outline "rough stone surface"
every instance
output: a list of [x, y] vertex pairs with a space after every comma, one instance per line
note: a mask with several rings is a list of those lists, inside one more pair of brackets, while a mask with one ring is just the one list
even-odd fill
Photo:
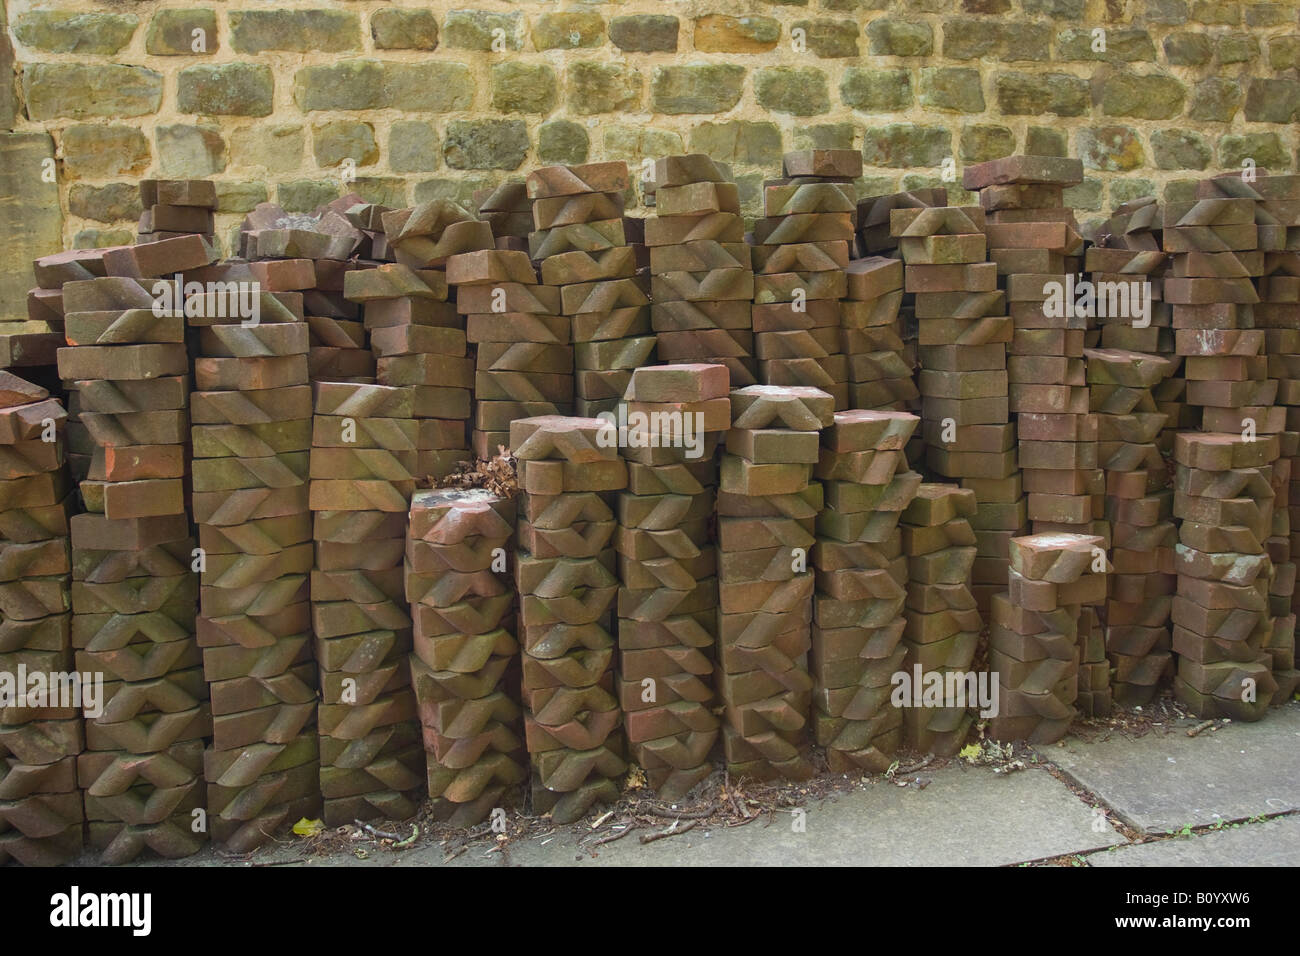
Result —
[[508, 61], [492, 65], [491, 73], [491, 93], [493, 109], [503, 113], [536, 113], [545, 114], [554, 109], [558, 99], [558, 80], [553, 69], [549, 65], [523, 63]]
[[520, 166], [529, 148], [529, 136], [524, 122], [519, 120], [491, 120], [475, 121], [457, 120], [448, 124], [444, 146], [444, 158], [448, 166], [458, 169], [494, 169], [513, 170]]
[[605, 42], [605, 21], [600, 14], [589, 11], [567, 11], [552, 13], [543, 13], [534, 20], [532, 32], [533, 43], [538, 50], [585, 48], [600, 46]]
[[23, 45], [42, 52], [55, 53], [111, 55], [118, 52], [129, 43], [139, 23], [139, 18], [135, 14], [46, 10], [38, 10], [20, 14], [12, 19], [11, 24], [14, 37]]
[[780, 131], [775, 123], [761, 122], [732, 121], [723, 123], [701, 123], [692, 130], [689, 141], [691, 152], [702, 152], [717, 160], [743, 165], [771, 165], [779, 162], [783, 152]]
[[[11, 0], [0, 13], [0, 78], [0, 128], [52, 133], [59, 151], [58, 203], [67, 214], [75, 183], [103, 186], [170, 170], [206, 170], [223, 184], [264, 181], [272, 198], [283, 184], [325, 182], [311, 128], [344, 119], [372, 126], [378, 149], [363, 178], [371, 194], [409, 197], [432, 181], [478, 180], [482, 161], [499, 175], [528, 143], [513, 173], [539, 162], [624, 160], [633, 163], [699, 143], [712, 154], [732, 156], [747, 212], [758, 209], [762, 179], [776, 175], [782, 152], [809, 147], [862, 149], [868, 164], [857, 190], [886, 191], [934, 179], [938, 166], [901, 166], [900, 154], [929, 161], [941, 152], [965, 164], [1013, 149], [1048, 155], [1088, 156], [1094, 188], [1083, 199], [1103, 205], [1136, 187], [1113, 185], [1123, 179], [1186, 193], [1190, 178], [1250, 157], [1281, 173], [1297, 172], [1300, 24], [1293, 2], [1220, 3], [1215, 0], [766, 0], [757, 4], [703, 0], [685, 5], [637, 0], [603, 3], [512, 0], [487, 4], [389, 2], [272, 4], [262, 0], [195, 0], [194, 4], [77, 0]], [[451, 123], [511, 123], [503, 150], [459, 148], [459, 167], [442, 156]], [[880, 130], [947, 127], [950, 143], [905, 142]], [[222, 209], [215, 225], [223, 240], [236, 231], [241, 213]], [[187, 127], [178, 155], [164, 155], [155, 144]], [[92, 230], [81, 217], [68, 217], [64, 239]], [[1137, 134], [1110, 145], [1097, 133], [1114, 127]]]
[[590, 137], [582, 124], [567, 120], [553, 120], [540, 126], [538, 132], [538, 156], [540, 162], [548, 164], [580, 164], [586, 162], [589, 155], [590, 145]]
[[178, 75], [177, 107], [180, 112], [208, 115], [253, 116], [268, 116], [272, 111], [273, 89], [273, 75], [269, 66], [244, 63], [205, 64], [188, 67]]
[[972, 125], [962, 129], [960, 133], [960, 157], [965, 162], [982, 162], [1016, 153], [1016, 138], [1014, 132], [1006, 127], [994, 125]]
[[1107, 171], [1127, 171], [1139, 168], [1143, 164], [1145, 155], [1139, 134], [1131, 128], [1120, 126], [1109, 126], [1079, 130], [1076, 145], [1085, 168]]
[[374, 12], [370, 18], [371, 35], [376, 49], [410, 49], [428, 51], [436, 49], [438, 44], [438, 27], [436, 15], [431, 10], [381, 9]]
[[1218, 141], [1219, 165], [1229, 168], [1240, 168], [1243, 161], [1249, 159], [1254, 161], [1256, 166], [1274, 169], [1283, 168], [1288, 164], [1291, 158], [1277, 133], [1266, 132], [1262, 133], [1225, 134]]
[[232, 48], [239, 53], [257, 53], [268, 50], [278, 50], [308, 53], [352, 51], [361, 49], [360, 20], [358, 14], [348, 11], [319, 9], [315, 10], [259, 10], [233, 11], [229, 15]]
[[737, 104], [742, 94], [746, 71], [744, 67], [733, 64], [693, 64], [656, 67], [652, 82], [652, 105], [657, 112], [672, 114], [724, 112]]
[[72, 186], [69, 195], [69, 210], [72, 215], [107, 223], [111, 223], [139, 218], [142, 210], [137, 183], [114, 183], [103, 186], [95, 186], [79, 183]]
[[54, 160], [54, 142], [48, 134], [0, 132], [0, 196], [8, 197], [0, 205], [0, 234], [6, 236], [6, 267], [0, 270], [0, 319], [26, 319], [26, 292], [35, 284], [31, 264], [34, 259], [60, 250], [63, 238], [63, 221], [56, 182], [47, 182], [38, 174], [45, 162]]
[[226, 167], [226, 146], [217, 127], [210, 125], [178, 125], [160, 126], [155, 132], [156, 149], [162, 174], [169, 178], [201, 178], [222, 172]]
[[1161, 169], [1205, 169], [1212, 163], [1213, 153], [1211, 145], [1204, 136], [1192, 130], [1174, 129], [1162, 129], [1151, 132], [1150, 140], [1154, 162]]
[[965, 113], [980, 113], [986, 108], [979, 71], [973, 68], [939, 67], [922, 69], [920, 75], [920, 104], [929, 109]]
[[1083, 115], [1089, 108], [1090, 94], [1087, 81], [1068, 74], [1003, 73], [996, 78], [997, 103], [1002, 112], [1009, 115], [1041, 114], [1046, 113], [1069, 117]]
[[846, 70], [839, 89], [841, 101], [847, 106], [859, 110], [876, 113], [903, 110], [909, 107], [913, 101], [910, 73], [905, 70], [876, 70], [859, 67], [851, 67]]
[[629, 66], [583, 61], [574, 63], [568, 68], [565, 97], [568, 108], [577, 115], [618, 112], [634, 112], [639, 108], [645, 80], [641, 72]]
[[390, 126], [388, 153], [390, 167], [396, 172], [425, 172], [437, 169], [439, 164], [438, 138], [434, 127], [428, 122], [398, 120]]
[[951, 132], [945, 127], [918, 126], [907, 124], [892, 124], [882, 127], [872, 127], [865, 130], [863, 152], [865, 162], [870, 165], [892, 167], [916, 167], [937, 166], [952, 155]]
[[335, 166], [349, 159], [357, 166], [370, 165], [377, 161], [379, 153], [373, 126], [367, 123], [350, 120], [337, 120], [314, 125], [312, 129], [312, 148], [318, 166], [325, 167]]
[[1169, 119], [1182, 114], [1186, 94], [1182, 84], [1172, 77], [1153, 75], [1138, 76], [1126, 73], [1117, 73], [1107, 80], [1103, 91], [1102, 108], [1105, 115], [1151, 119]]
[[146, 52], [152, 55], [172, 56], [211, 55], [218, 51], [219, 43], [216, 13], [210, 9], [164, 9], [156, 12], [150, 21], [145, 43]]
[[130, 126], [99, 126], [77, 124], [64, 129], [61, 139], [64, 174], [72, 179], [105, 179], [122, 175], [141, 175], [149, 165], [151, 157], [148, 141], [138, 128]]
[[117, 119], [145, 115], [156, 111], [161, 104], [164, 80], [160, 73], [147, 68], [114, 64], [94, 65], [70, 62], [44, 63], [27, 63], [23, 69], [23, 92], [29, 117], [37, 121], [64, 118], [100, 117]]
[[265, 125], [260, 123], [231, 133], [231, 153], [233, 166], [263, 168], [273, 173], [290, 173], [300, 168], [306, 140], [304, 127], [290, 124]]
[[817, 68], [776, 67], [759, 71], [754, 78], [755, 94], [761, 106], [774, 112], [805, 116], [817, 115], [828, 111], [830, 104], [825, 73]]
[[620, 49], [627, 52], [672, 52], [678, 49], [679, 22], [677, 17], [664, 15], [633, 15], [612, 17], [608, 25], [608, 31], [611, 42]]
[[504, 48], [510, 50], [519, 50], [522, 45], [521, 32], [525, 22], [521, 13], [505, 13], [475, 10], [456, 9], [448, 12], [444, 22], [445, 42], [450, 48], [480, 51], [489, 51], [493, 50], [494, 31], [500, 31], [498, 35]]

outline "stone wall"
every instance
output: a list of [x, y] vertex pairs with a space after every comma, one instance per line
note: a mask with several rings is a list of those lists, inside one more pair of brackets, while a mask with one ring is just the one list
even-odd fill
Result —
[[[1296, 169], [1300, 99], [1300, 0], [1254, 3], [1199, 0], [643, 0], [569, 5], [539, 0], [213, 2], [0, 0], [8, 22], [0, 37], [0, 77], [13, 62], [14, 88], [0, 91], [1, 156], [23, 156], [23, 167], [6, 173], [7, 196], [41, 195], [41, 159], [53, 144], [63, 237], [79, 247], [129, 241], [139, 209], [135, 180], [142, 176], [214, 177], [220, 185], [219, 234], [227, 240], [242, 214], [265, 199], [303, 210], [338, 196], [343, 180], [370, 200], [398, 206], [439, 196], [460, 197], [538, 165], [701, 151], [734, 164], [747, 212], [759, 212], [761, 180], [777, 172], [782, 151], [814, 145], [861, 148], [866, 162], [863, 194], [960, 179], [961, 165], [1017, 152], [1081, 156], [1088, 178], [1065, 197], [1083, 220], [1135, 195], [1186, 196], [1203, 173], [1252, 161], [1277, 171]], [[42, 235], [6, 256], [3, 314], [23, 311], [8, 292], [30, 278], [13, 274], [51, 239]], [[0, 201], [6, 235], [30, 219], [32, 202]]]

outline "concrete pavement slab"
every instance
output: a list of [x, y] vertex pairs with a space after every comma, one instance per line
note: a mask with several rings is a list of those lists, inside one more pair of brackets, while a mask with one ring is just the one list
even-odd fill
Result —
[[1041, 756], [1057, 764], [1074, 782], [1097, 795], [1131, 826], [1146, 833], [1173, 832], [1189, 825], [1198, 826], [1300, 809], [1300, 704], [1293, 702], [1273, 710], [1259, 723], [1232, 722], [1213, 732], [1189, 738], [1181, 728], [1162, 736], [1153, 733], [1134, 740], [1117, 736], [1103, 742], [1087, 743], [1076, 737], [1067, 738], [1062, 745], [1037, 748]]
[[1256, 823], [1245, 823], [1232, 828], [1141, 844], [1121, 846], [1090, 855], [1086, 859], [1089, 866], [1110, 867], [1177, 866], [1181, 867], [1230, 866], [1294, 866], [1300, 863], [1300, 816], [1286, 816]]

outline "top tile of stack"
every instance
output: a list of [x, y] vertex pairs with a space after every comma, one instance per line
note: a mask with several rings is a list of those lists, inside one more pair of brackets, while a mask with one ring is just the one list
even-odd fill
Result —
[[963, 171], [963, 186], [969, 190], [976, 190], [995, 185], [1012, 184], [1045, 183], [1064, 185], [1074, 185], [1082, 182], [1082, 163], [1080, 159], [1027, 155], [1015, 155], [965, 167]]
[[534, 199], [602, 192], [620, 192], [629, 188], [629, 178], [626, 163], [618, 161], [574, 166], [551, 166], [539, 168], [528, 175], [526, 185], [528, 198]]

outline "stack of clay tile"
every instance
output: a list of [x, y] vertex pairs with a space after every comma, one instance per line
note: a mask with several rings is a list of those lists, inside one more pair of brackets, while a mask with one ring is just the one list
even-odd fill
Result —
[[906, 624], [903, 615], [909, 565], [902, 551], [899, 518], [920, 485], [921, 475], [908, 470], [904, 449], [919, 420], [909, 413], [890, 411], [849, 410], [835, 413], [833, 424], [822, 431], [816, 476], [822, 479], [826, 506], [817, 517], [817, 540], [812, 556], [817, 581], [811, 653], [816, 744], [825, 747], [831, 772], [886, 771], [901, 740], [902, 710], [889, 705], [893, 675], [901, 669], [906, 649], [900, 644]]
[[192, 508], [205, 561], [200, 570], [200, 609], [197, 631], [213, 706], [212, 744], [203, 757], [212, 838], [234, 852], [247, 852], [267, 843], [278, 826], [319, 812], [318, 753], [316, 734], [316, 674], [310, 643], [309, 572], [314, 564], [308, 486], [312, 402], [308, 379], [309, 328], [303, 320], [303, 289], [315, 285], [311, 260], [272, 260], [246, 264], [233, 263], [216, 281], [257, 281], [257, 319], [240, 317], [212, 297], [188, 317], [198, 336], [190, 431], [194, 459]]
[[917, 404], [920, 397], [913, 376], [912, 361], [903, 342], [899, 316], [904, 294], [904, 270], [900, 260], [875, 256], [850, 261], [845, 271], [847, 275], [846, 299], [840, 303], [840, 345], [848, 364], [850, 408], [900, 410]]
[[[510, 421], [521, 418], [573, 412], [573, 352], [569, 319], [562, 315], [560, 290], [549, 284], [541, 285], [529, 255], [516, 249], [504, 249], [464, 259], [457, 257], [450, 277], [457, 286], [457, 309], [465, 317], [468, 342], [474, 347], [476, 370], [475, 376], [472, 449], [478, 458], [490, 458], [509, 446]], [[566, 259], [581, 255], [587, 236], [596, 248], [612, 242], [608, 221], [591, 224], [577, 224], [534, 233], [537, 249], [531, 258], [562, 250]]]
[[[1105, 473], [1110, 556], [1113, 565], [1108, 599], [1099, 611], [1105, 633], [1105, 651], [1115, 672], [1110, 691], [1117, 702], [1127, 706], [1148, 704], [1171, 669], [1169, 615], [1174, 590], [1173, 549], [1178, 539], [1172, 519], [1172, 499], [1166, 466], [1156, 443], [1167, 416], [1157, 410], [1152, 391], [1172, 372], [1172, 362], [1158, 355], [1115, 349], [1089, 349], [1085, 351], [1091, 411], [1097, 419], [1098, 463]], [[1099, 663], [1086, 654], [1081, 661], [1079, 707], [1084, 714], [1100, 715], [1090, 704], [1105, 704], [1104, 695], [1089, 700], [1087, 694], [1101, 692]]]
[[913, 288], [920, 366], [919, 385], [926, 468], [975, 491], [981, 507], [971, 523], [980, 529], [979, 556], [972, 569], [978, 606], [985, 611], [992, 594], [1004, 586], [1008, 539], [1022, 530], [1025, 518], [1021, 481], [1017, 469], [1014, 426], [1009, 423], [1006, 344], [1011, 340], [1011, 321], [1005, 314], [1004, 296], [996, 285], [996, 269], [985, 262], [984, 211], [978, 207], [895, 208], [890, 218], [906, 268], [906, 280]]
[[526, 742], [533, 766], [532, 811], [537, 814], [549, 813], [556, 824], [576, 822], [595, 804], [616, 801], [625, 767], [622, 717], [615, 689], [613, 619], [619, 584], [612, 538], [614, 530], [613, 493], [627, 487], [627, 467], [618, 454], [616, 430], [602, 419], [541, 415], [512, 422], [510, 446], [519, 464], [519, 549], [515, 570], [523, 651], [522, 680]]
[[[563, 388], [571, 386], [575, 415], [590, 418], [615, 409], [629, 381], [632, 370], [650, 362], [656, 344], [649, 325], [648, 281], [637, 273], [636, 250], [629, 244], [624, 217], [624, 193], [629, 187], [628, 169], [623, 161], [575, 166], [545, 166], [529, 174], [526, 183], [535, 229], [529, 239], [531, 255], [542, 263], [543, 282], [559, 290], [562, 314], [569, 318], [572, 344], [572, 368], [566, 367], [563, 352], [557, 349], [552, 365], [536, 360], [526, 368], [542, 374], [550, 388], [542, 393], [559, 404], [568, 400]], [[573, 375], [567, 384], [564, 375]]]
[[877, 255], [895, 257], [899, 239], [891, 231], [891, 214], [894, 209], [935, 207], [948, 205], [947, 189], [943, 187], [926, 187], [913, 190], [858, 199], [856, 204], [854, 258], [867, 258]]
[[506, 791], [528, 778], [520, 708], [517, 698], [519, 647], [514, 631], [514, 591], [508, 576], [508, 551], [515, 529], [516, 502], [483, 489], [417, 491], [412, 498], [405, 561], [406, 592], [413, 621], [413, 648], [409, 662], [425, 748], [428, 788], [436, 820], [470, 828], [507, 803]]
[[[1294, 587], [1297, 529], [1300, 525], [1300, 470], [1295, 457], [1295, 438], [1289, 434], [1300, 430], [1300, 316], [1300, 238], [1300, 175], [1268, 175], [1259, 170], [1249, 181], [1240, 173], [1228, 173], [1200, 182], [1198, 194], [1203, 197], [1241, 197], [1254, 199], [1259, 243], [1258, 259], [1249, 253], [1236, 254], [1258, 279], [1259, 303], [1254, 306], [1255, 327], [1263, 331], [1269, 378], [1278, 380], [1277, 406], [1242, 409], [1239, 414], [1210, 408], [1204, 410], [1204, 427], [1208, 430], [1237, 430], [1242, 424], [1229, 418], [1251, 417], [1256, 423], [1256, 433], [1280, 433], [1281, 456], [1274, 471], [1273, 486], [1277, 494], [1273, 532], [1266, 544], [1276, 571], [1269, 595], [1275, 606], [1274, 634], [1267, 648], [1274, 661], [1274, 677], [1280, 687], [1274, 703], [1289, 701], [1300, 678], [1295, 667], [1294, 609], [1298, 602]], [[1285, 422], [1270, 420], [1284, 414]]]
[[447, 274], [441, 269], [414, 267], [401, 263], [390, 263], [346, 273], [345, 294], [349, 300], [364, 303], [363, 323], [370, 336], [371, 347], [383, 370], [383, 378], [421, 378], [431, 365], [449, 364], [454, 375], [436, 384], [416, 386], [414, 410], [418, 425], [414, 474], [441, 477], [455, 469], [456, 463], [468, 457], [466, 426], [470, 412], [472, 382], [467, 384], [465, 322], [449, 301]]
[[1202, 410], [1202, 428], [1241, 431], [1250, 417], [1260, 426], [1258, 409], [1274, 406], [1278, 388], [1277, 379], [1270, 379], [1263, 335], [1255, 328], [1254, 305], [1260, 299], [1252, 277], [1263, 273], [1254, 198], [1213, 196], [1195, 200], [1167, 203], [1164, 208], [1162, 240], [1165, 251], [1174, 255], [1172, 273], [1163, 283], [1165, 301], [1171, 302], [1178, 355], [1184, 356], [1183, 374], [1187, 382], [1186, 402]]
[[[1051, 531], [1012, 539], [1008, 592], [995, 596], [989, 642], [989, 671], [999, 681], [998, 712], [989, 723], [989, 736], [998, 741], [1025, 740], [1039, 745], [1059, 741], [1069, 729], [1085, 680], [1080, 663], [1081, 646], [1086, 639], [1083, 629], [1092, 616], [1082, 613], [1083, 606], [1100, 604], [1106, 593], [1106, 574], [1097, 563], [1104, 560], [1104, 541], [1100, 536]], [[1105, 669], [1105, 660], [1089, 668]]]
[[1104, 226], [1098, 239], [1105, 247], [1090, 247], [1084, 258], [1093, 282], [1128, 282], [1131, 294], [1133, 280], [1145, 277], [1150, 284], [1152, 302], [1149, 328], [1138, 328], [1131, 316], [1096, 317], [1100, 327], [1100, 346], [1161, 355], [1171, 361], [1174, 371], [1152, 390], [1157, 408], [1167, 418], [1157, 441], [1163, 455], [1171, 455], [1176, 431], [1200, 427], [1200, 409], [1187, 403], [1181, 356], [1176, 351], [1177, 328], [1173, 306], [1164, 299], [1164, 280], [1170, 273], [1170, 257], [1163, 252], [1164, 207], [1153, 198], [1143, 198], [1121, 204]]
[[[718, 476], [715, 445], [730, 423], [727, 369], [720, 365], [668, 365], [635, 370], [626, 393], [629, 421], [645, 416], [646, 427], [629, 433], [620, 450], [629, 468], [628, 491], [619, 496], [616, 548], [619, 562], [619, 688], [633, 758], [663, 800], [678, 800], [713, 770], [708, 757], [718, 735], [719, 722], [713, 712], [716, 621], [718, 603], [717, 556], [710, 533]], [[723, 645], [724, 662], [747, 652]]]
[[527, 238], [533, 227], [532, 210], [525, 183], [518, 180], [504, 182], [494, 188], [474, 191], [472, 198], [479, 218], [490, 224], [496, 248], [502, 250], [527, 251]]
[[[341, 212], [350, 224], [361, 233], [361, 238], [354, 252], [356, 260], [349, 260], [350, 268], [363, 268], [365, 262], [393, 262], [393, 254], [383, 224], [383, 215], [393, 211], [391, 207], [365, 202], [358, 194], [349, 194], [331, 207]], [[342, 271], [351, 271], [346, 266]]]
[[[28, 674], [69, 672], [75, 669], [70, 637], [70, 574], [63, 431], [66, 418], [63, 406], [44, 389], [7, 372], [0, 372], [0, 457], [4, 460], [0, 483], [0, 671], [16, 683], [22, 667]], [[84, 746], [79, 702], [40, 701], [43, 706], [21, 706], [9, 699], [0, 706], [0, 863], [14, 861], [29, 865], [62, 865], [82, 851], [83, 804], [77, 781], [77, 758]]]
[[962, 177], [967, 188], [980, 190], [981, 205], [986, 211], [989, 254], [1003, 280], [1015, 332], [1008, 361], [1011, 411], [1016, 414], [1023, 485], [1027, 495], [1027, 512], [1034, 531], [1099, 532], [1104, 479], [1096, 463], [1095, 420], [1088, 416], [1088, 397], [1082, 353], [1083, 335], [1087, 328], [1087, 315], [1074, 309], [1066, 274], [1076, 273], [1083, 244], [1071, 210], [1063, 206], [1063, 189], [1082, 180], [1081, 161], [1041, 156], [1013, 156], [966, 168]]
[[[33, 268], [37, 285], [27, 293], [27, 320], [0, 320], [0, 368], [22, 368], [34, 371], [38, 368], [56, 366], [56, 350], [64, 345], [64, 313], [61, 288], [65, 282], [104, 275], [103, 248], [60, 252], [36, 259]], [[71, 434], [69, 436], [69, 455], [72, 451]]]
[[425, 761], [417, 727], [408, 658], [412, 641], [403, 577], [407, 514], [414, 488], [417, 424], [412, 415], [415, 389], [371, 384], [314, 382], [310, 491], [316, 553], [311, 588], [312, 626], [319, 679], [320, 784], [327, 826], [367, 818], [407, 819], [417, 811], [423, 788]]
[[137, 243], [147, 243], [193, 234], [201, 235], [208, 243], [214, 242], [214, 213], [217, 203], [215, 184], [206, 180], [142, 180], [140, 184], [140, 193], [143, 210], [138, 226]]
[[1181, 519], [1177, 554], [1178, 592], [1173, 604], [1173, 648], [1178, 656], [1174, 687], [1177, 698], [1197, 715], [1205, 718], [1260, 719], [1279, 688], [1272, 675], [1273, 659], [1267, 649], [1272, 637], [1270, 586], [1274, 571], [1265, 543], [1271, 531], [1274, 497], [1270, 479], [1279, 457], [1278, 435], [1247, 437], [1238, 430], [1230, 433], [1182, 432], [1176, 437], [1174, 459], [1177, 467], [1174, 515]]
[[737, 213], [736, 194], [729, 167], [699, 153], [657, 159], [654, 169], [655, 203], [660, 189], [665, 190], [667, 203], [645, 222], [645, 243], [649, 248], [652, 298], [651, 317], [660, 361], [726, 365], [733, 388], [757, 383], [757, 370], [754, 357], [752, 303], [754, 296], [754, 279], [750, 248], [744, 241], [744, 219]]
[[815, 580], [809, 559], [817, 515], [823, 504], [822, 484], [811, 480], [819, 455], [819, 431], [833, 423], [834, 399], [827, 393], [811, 387], [758, 385], [731, 391], [733, 419], [721, 465], [717, 508], [720, 608], [717, 637], [723, 650], [717, 682], [724, 709], [724, 755], [731, 777], [806, 779], [814, 772], [808, 753], [812, 679], [807, 666]]
[[[486, 308], [454, 310], [449, 304], [448, 266], [453, 256], [493, 248], [492, 227], [449, 200], [436, 200], [408, 209], [384, 212], [382, 220], [396, 263], [414, 271], [415, 277], [428, 288], [436, 304], [423, 302], [418, 323], [391, 312], [372, 321], [367, 307], [367, 327], [371, 333], [372, 346], [381, 357], [376, 380], [392, 385], [411, 384], [413, 391], [413, 415], [419, 424], [417, 474], [444, 477], [466, 458], [465, 424], [470, 415], [475, 385], [474, 369], [460, 335], [465, 329], [464, 311], [490, 311]], [[451, 330], [447, 332], [378, 332], [382, 326], [429, 325]], [[485, 457], [497, 453], [494, 447]]]
[[[56, 353], [66, 342], [62, 285], [69, 282], [105, 276], [104, 249], [86, 249], [58, 253], [36, 259], [33, 266], [38, 287], [28, 293], [28, 323], [0, 323], [0, 363], [9, 368], [23, 368], [23, 374], [36, 383], [57, 387]], [[77, 418], [75, 390], [67, 390], [68, 418], [65, 428], [66, 459], [71, 480], [80, 482], [88, 474], [95, 445], [85, 427]], [[17, 331], [19, 326], [28, 326], [28, 332]]]
[[[764, 184], [764, 217], [755, 222], [753, 256], [755, 271], [755, 354], [758, 359], [760, 380], [767, 384], [817, 387], [833, 396], [838, 410], [850, 407], [849, 373], [840, 335], [840, 301], [848, 292], [845, 274], [854, 233], [855, 194], [852, 180], [862, 174], [862, 155], [854, 150], [812, 149], [785, 154], [783, 162], [784, 178]], [[776, 306], [766, 314], [760, 331], [759, 309]]]
[[133, 859], [147, 847], [168, 858], [195, 853], [207, 835], [193, 830], [191, 812], [204, 807], [203, 738], [211, 734], [211, 716], [195, 626], [199, 579], [192, 564], [194, 544], [186, 511], [189, 364], [182, 301], [153, 297], [156, 278], [202, 268], [213, 260], [212, 248], [199, 236], [187, 236], [105, 251], [106, 277], [67, 283], [63, 288], [68, 348], [58, 350], [59, 373], [76, 392], [77, 415], [95, 446], [88, 474], [80, 485], [85, 512], [71, 520], [73, 636], [79, 668], [104, 673], [104, 707], [99, 716], [86, 715], [86, 751], [78, 761], [79, 784], [85, 789], [89, 840], [111, 863]]
[[[1280, 390], [1280, 378], [1290, 378], [1291, 368], [1288, 358], [1266, 354], [1265, 333], [1255, 315], [1260, 292], [1253, 279], [1265, 272], [1265, 249], [1278, 249], [1285, 241], [1285, 227], [1273, 222], [1259, 222], [1257, 190], [1244, 193], [1237, 181], [1226, 177], [1205, 182], [1197, 199], [1165, 206], [1164, 249], [1174, 254], [1174, 277], [1165, 279], [1165, 298], [1173, 304], [1178, 352], [1183, 355], [1188, 404], [1200, 407], [1202, 428], [1209, 432], [1276, 438], [1279, 450], [1266, 475], [1279, 504], [1289, 496], [1290, 468], [1300, 434], [1285, 429], [1287, 422], [1274, 406]], [[1290, 546], [1290, 508], [1275, 507], [1261, 541], [1270, 558], [1272, 569], [1270, 610], [1289, 612], [1273, 616], [1263, 653], [1276, 642], [1284, 659], [1294, 644], [1287, 597], [1294, 588]], [[1208, 694], [1206, 687], [1193, 684], [1194, 692]]]
[[[975, 493], [952, 484], [921, 483], [901, 515], [901, 547], [907, 563], [908, 583], [902, 645], [906, 651], [903, 666], [914, 695], [919, 695], [928, 675], [937, 675], [947, 681], [948, 675], [970, 674], [979, 638], [981, 619], [970, 585], [971, 569], [976, 559], [976, 539], [970, 520], [977, 508]], [[913, 707], [909, 699], [903, 714], [903, 741], [919, 751], [951, 756], [962, 746], [971, 723], [971, 711], [951, 700], [939, 706]]]
[[374, 360], [357, 325], [360, 308], [344, 296], [346, 275], [354, 266], [349, 259], [370, 242], [366, 233], [349, 219], [347, 213], [364, 201], [353, 193], [307, 214], [290, 214], [277, 204], [261, 203], [242, 221], [240, 234], [241, 254], [249, 260], [282, 259], [292, 260], [313, 259], [314, 287], [302, 289], [305, 315], [309, 316], [313, 339], [308, 359], [311, 378], [335, 380], [374, 376]]

